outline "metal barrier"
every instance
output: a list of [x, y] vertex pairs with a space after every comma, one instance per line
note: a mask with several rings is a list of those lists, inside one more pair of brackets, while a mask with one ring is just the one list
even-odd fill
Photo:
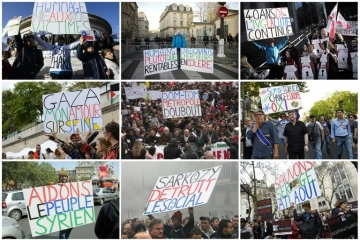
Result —
[[[121, 60], [144, 60], [143, 55], [143, 51], [145, 50], [154, 49], [171, 48], [171, 44], [165, 43], [157, 43], [151, 42], [151, 43], [147, 45], [143, 44], [121, 44]], [[230, 60], [238, 62], [239, 58], [239, 49], [235, 42], [230, 48], [228, 44], [224, 45], [226, 60]], [[222, 60], [222, 58], [218, 58], [217, 56], [218, 52], [218, 44], [214, 44], [210, 43], [205, 46], [205, 48], [209, 48], [214, 50], [214, 59], [217, 60]], [[195, 43], [195, 48], [204, 48], [204, 44], [199, 43]], [[191, 43], [186, 44], [186, 48], [190, 48], [192, 47]]]

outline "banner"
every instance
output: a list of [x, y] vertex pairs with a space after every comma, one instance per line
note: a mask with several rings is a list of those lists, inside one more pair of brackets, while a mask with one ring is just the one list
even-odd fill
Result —
[[175, 48], [166, 48], [162, 49], [157, 49], [145, 50], [143, 51], [144, 55], [144, 75], [147, 76], [160, 73], [167, 72], [178, 69], [177, 49]]
[[314, 80], [314, 74], [312, 68], [312, 64], [311, 60], [309, 56], [305, 57], [301, 57], [301, 67], [302, 79], [305, 80]]
[[151, 194], [147, 202], [145, 210], [143, 214], [146, 215], [157, 213], [161, 213], [170, 211], [174, 211], [191, 207], [202, 205], [207, 203], [215, 186], [221, 170], [222, 166], [218, 166], [196, 171], [168, 176], [159, 177]]
[[163, 114], [164, 119], [172, 118], [187, 117], [202, 116], [202, 112], [200, 102], [200, 97], [199, 90], [185, 90], [181, 91], [162, 92], [161, 95]]
[[313, 44], [315, 51], [316, 49], [316, 56], [318, 57], [323, 51], [321, 47], [321, 43], [320, 39], [314, 39], [312, 40], [311, 41], [312, 46]]
[[9, 20], [4, 29], [3, 28], [3, 32], [2, 37], [11, 36], [15, 36], [19, 34], [19, 28], [22, 17], [23, 16], [19, 16]]
[[358, 207], [358, 201], [354, 201], [352, 202], [348, 202], [348, 203], [350, 207], [350, 209], [357, 209]]
[[216, 159], [229, 159], [230, 154], [229, 149], [230, 147], [224, 142], [217, 142], [213, 144], [208, 145], [211, 147], [211, 151], [214, 157], [215, 155]]
[[296, 73], [297, 69], [295, 65], [287, 65], [286, 67], [285, 65], [284, 73], [286, 73], [286, 80], [296, 80], [298, 79], [296, 75]]
[[131, 87], [125, 87], [126, 100], [127, 99], [133, 100], [132, 99], [144, 98], [145, 94], [146, 96], [147, 89], [146, 91], [146, 86], [133, 86]]
[[274, 221], [273, 224], [273, 232], [275, 236], [280, 235], [292, 235], [291, 221], [289, 218], [288, 220], [284, 220]]
[[350, 29], [345, 29], [341, 27], [341, 24], [337, 24], [336, 31], [342, 35], [353, 36], [357, 36], [358, 34], [358, 22], [356, 21], [345, 21], [350, 25]]
[[261, 88], [259, 89], [260, 97], [262, 105], [262, 110], [267, 114], [268, 114], [296, 109], [302, 107], [302, 102], [300, 92], [300, 88], [295, 84], [290, 84], [292, 85], [276, 86], [277, 87]]
[[96, 219], [93, 197], [92, 183], [89, 179], [88, 181], [77, 182], [54, 185], [25, 189], [22, 190], [27, 208], [27, 214], [32, 235], [34, 237], [40, 236], [55, 232], [88, 224], [94, 223]]
[[327, 66], [328, 58], [329, 54], [325, 52], [324, 51], [321, 56], [319, 60], [320, 60], [320, 65], [318, 75], [318, 79], [321, 79], [326, 80], [328, 76], [327, 75]]
[[94, 34], [91, 29], [86, 7], [85, 2], [35, 2], [34, 5], [32, 18], [31, 25], [31, 31], [35, 33], [44, 32], [54, 34], [81, 34], [86, 40], [91, 41], [95, 40]]
[[148, 91], [145, 93], [143, 98], [147, 100], [156, 100], [161, 99], [161, 91], [146, 90]]
[[288, 8], [264, 8], [262, 9], [245, 9], [244, 11], [245, 25], [247, 33], [247, 37], [248, 41], [252, 41], [264, 39], [281, 37], [288, 36], [293, 34]]
[[273, 220], [272, 207], [272, 202], [270, 197], [269, 199], [265, 199], [258, 201], [257, 200], [258, 210], [258, 217], [260, 217], [260, 221], [266, 221]]
[[43, 95], [44, 132], [48, 133], [52, 133], [53, 130], [56, 133], [75, 133], [78, 128], [80, 132], [87, 132], [90, 130], [97, 131], [101, 131], [102, 127], [102, 116], [100, 98], [100, 88], [93, 88], [89, 89], [85, 89], [72, 92], [64, 92], [53, 94]]
[[357, 234], [358, 227], [357, 220], [357, 214], [354, 213], [350, 211], [351, 212], [347, 212], [343, 215], [339, 215], [335, 217], [328, 219], [327, 221], [332, 237], [332, 239], [345, 239], [349, 238], [349, 236], [353, 234]]
[[291, 206], [292, 201], [295, 205], [319, 196], [321, 195], [321, 193], [314, 169], [313, 170], [314, 163], [310, 161], [297, 161], [293, 166], [289, 168], [283, 173], [275, 179], [275, 187], [276, 195], [278, 206], [278, 212]]
[[205, 48], [181, 48], [181, 55], [180, 53], [181, 61], [181, 69], [184, 70], [196, 71], [198, 72], [213, 73], [214, 71], [214, 66], [213, 68], [214, 60], [214, 51], [213, 49]]
[[348, 49], [346, 45], [347, 44], [334, 44], [336, 45], [336, 49], [338, 58], [338, 68], [341, 69], [348, 69]]

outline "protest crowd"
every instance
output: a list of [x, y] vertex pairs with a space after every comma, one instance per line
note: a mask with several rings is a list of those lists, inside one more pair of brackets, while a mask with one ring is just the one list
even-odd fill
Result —
[[[266, 70], [259, 72], [248, 61], [251, 56], [241, 55], [241, 75], [242, 79], [280, 79], [293, 80], [298, 79], [309, 80], [320, 79], [324, 80], [329, 79], [357, 79], [358, 64], [357, 63], [358, 41], [357, 36], [347, 36], [346, 41], [342, 35], [335, 26], [339, 25], [346, 29], [351, 27], [339, 13], [336, 21], [337, 9], [337, 5], [330, 14], [328, 26], [322, 24], [326, 22], [322, 22], [311, 28], [311, 32], [303, 37], [300, 42], [289, 41], [289, 35], [292, 35], [291, 28], [289, 24], [288, 34], [284, 34], [283, 38], [274, 40], [273, 38], [266, 39], [267, 44], [262, 45], [254, 41], [262, 39], [250, 39], [249, 37], [255, 35], [252, 33], [258, 31], [249, 26], [248, 36], [248, 41], [252, 41], [257, 50], [266, 52]], [[245, 20], [251, 22], [250, 18]], [[268, 19], [270, 23], [273, 19]], [[332, 24], [335, 20], [336, 24]]]
[[357, 221], [357, 205], [355, 209], [351, 209], [350, 204], [345, 200], [338, 200], [334, 205], [332, 210], [321, 212], [316, 209], [312, 209], [309, 200], [302, 203], [303, 212], [298, 214], [296, 209], [294, 207], [294, 203], [292, 203], [288, 215], [282, 214], [281, 215], [280, 219], [275, 219], [271, 215], [271, 219], [258, 221], [258, 220], [249, 221], [245, 218], [241, 218], [241, 226], [240, 233], [242, 239], [325, 239], [338, 238], [343, 239], [357, 239], [357, 223], [354, 228], [353, 221]]
[[[157, 82], [144, 84], [143, 89], [147, 88], [148, 94], [150, 91], [159, 93], [159, 97], [148, 98], [147, 96], [130, 99], [125, 92], [125, 88], [133, 89], [130, 84], [122, 83], [122, 103], [121, 110], [122, 114], [121, 141], [122, 148], [121, 159], [225, 159], [238, 159], [238, 131], [234, 128], [238, 128], [238, 90], [237, 86], [228, 86], [224, 83], [166, 83]], [[161, 94], [171, 91], [180, 93], [187, 90], [194, 91], [196, 96], [195, 100], [200, 105], [191, 107], [193, 112], [186, 116], [181, 114], [174, 117], [168, 116], [171, 111], [167, 111], [166, 106], [162, 103]], [[216, 157], [212, 150], [211, 146], [218, 143], [224, 148], [224, 153], [221, 153], [221, 157]], [[163, 153], [159, 154], [159, 148], [163, 145]]]
[[[289, 159], [305, 159], [305, 152], [310, 152], [314, 159], [323, 159], [322, 152], [324, 146], [329, 156], [333, 154], [330, 152], [331, 144], [335, 145], [337, 154], [336, 158], [341, 159], [342, 157], [343, 147], [346, 150], [348, 159], [352, 159], [357, 155], [358, 133], [358, 128], [357, 115], [352, 113], [344, 114], [344, 110], [340, 108], [336, 110], [336, 118], [332, 119], [327, 119], [323, 116], [310, 115], [308, 124], [299, 120], [300, 116], [297, 109], [281, 113], [280, 120], [274, 119], [269, 115], [266, 115], [263, 110], [259, 110], [254, 113], [255, 117], [254, 124], [249, 116], [244, 119], [245, 125], [242, 129], [242, 134], [241, 138], [243, 154], [243, 159], [267, 159], [278, 158], [279, 154], [278, 146], [282, 144]], [[260, 141], [259, 134], [263, 141]]]
[[194, 210], [195, 208], [188, 208], [189, 216], [187, 217], [183, 217], [180, 211], [175, 212], [170, 218], [164, 219], [155, 218], [153, 215], [148, 215], [148, 219], [141, 219], [137, 218], [125, 220], [122, 224], [121, 235], [121, 239], [166, 239], [164, 238], [173, 239], [239, 239], [239, 234], [238, 223], [239, 219], [238, 215], [234, 215], [231, 219], [227, 219], [222, 216], [221, 219], [217, 217], [201, 216], [198, 221], [195, 217]]

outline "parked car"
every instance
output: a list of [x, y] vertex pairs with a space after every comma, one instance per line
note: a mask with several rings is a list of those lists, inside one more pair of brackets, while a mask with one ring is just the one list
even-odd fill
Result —
[[17, 221], [11, 218], [4, 216], [2, 216], [2, 239], [25, 239], [25, 232], [20, 226], [17, 222]]
[[93, 195], [94, 203], [100, 203], [101, 206], [102, 204], [103, 206], [104, 202], [110, 201], [116, 198], [117, 196], [115, 192], [112, 189], [108, 188], [95, 188], [97, 189], [93, 189]]
[[10, 217], [18, 221], [23, 217], [21, 216], [25, 216], [27, 215], [27, 211], [24, 196], [22, 190], [21, 190], [16, 191], [2, 192], [2, 215]]

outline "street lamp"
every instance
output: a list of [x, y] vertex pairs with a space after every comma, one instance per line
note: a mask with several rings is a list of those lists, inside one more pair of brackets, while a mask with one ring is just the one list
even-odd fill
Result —
[[206, 34], [206, 25], [207, 21], [205, 19], [204, 21], [205, 24], [204, 29], [204, 37]]

